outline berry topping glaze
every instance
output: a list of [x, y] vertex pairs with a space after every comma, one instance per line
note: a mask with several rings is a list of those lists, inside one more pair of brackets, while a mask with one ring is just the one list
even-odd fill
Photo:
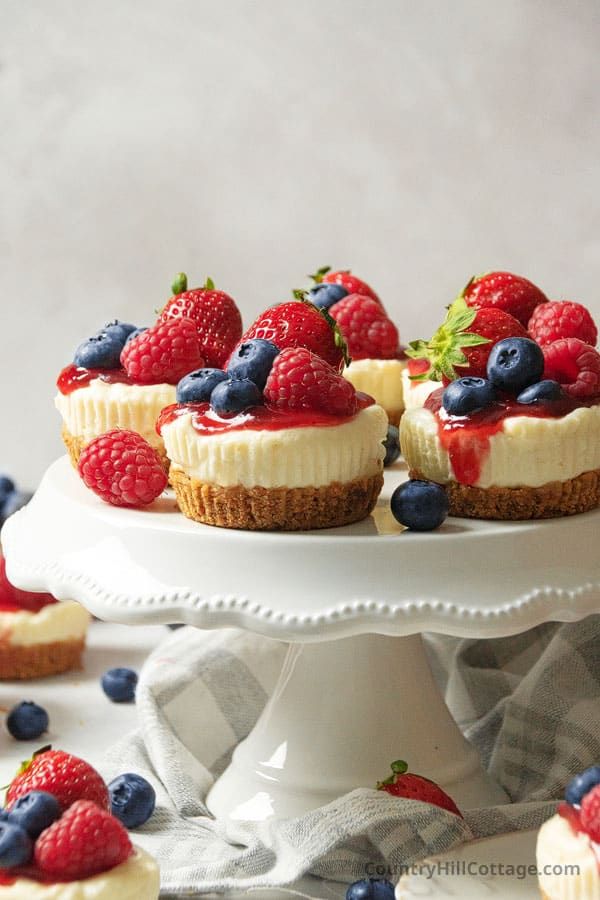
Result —
[[13, 613], [27, 611], [27, 612], [36, 613], [46, 606], [56, 604], [57, 600], [51, 595], [47, 593], [34, 593], [21, 590], [13, 586], [8, 580], [6, 573], [6, 565], [4, 557], [0, 557], [0, 612], [8, 612]]
[[595, 406], [600, 403], [600, 395], [582, 401], [566, 395], [557, 400], [541, 401], [531, 405], [519, 404], [515, 398], [509, 395], [501, 395], [487, 407], [464, 416], [454, 416], [447, 413], [442, 404], [444, 390], [440, 387], [428, 397], [424, 405], [436, 417], [440, 442], [448, 454], [456, 480], [461, 484], [472, 485], [479, 480], [481, 469], [490, 449], [490, 438], [503, 430], [504, 421], [511, 417], [548, 418], [561, 418], [578, 408]]
[[[304, 427], [328, 427], [342, 424], [353, 419], [354, 415], [342, 416], [311, 409], [289, 410], [279, 410], [264, 406], [251, 407], [243, 412], [232, 417], [221, 417], [206, 402], [197, 404], [172, 404], [163, 410], [157, 422], [156, 429], [159, 434], [164, 426], [187, 414], [192, 413], [191, 424], [196, 431], [207, 436], [245, 430], [261, 430], [274, 431]], [[360, 392], [356, 392], [357, 406], [357, 413], [375, 403], [372, 397]]]
[[109, 384], [121, 383], [132, 385], [134, 382], [122, 368], [109, 370], [95, 369], [89, 369], [70, 364], [63, 369], [60, 373], [57, 380], [57, 387], [60, 393], [64, 395], [68, 395], [72, 393], [77, 389], [86, 387], [93, 381], [98, 379]]

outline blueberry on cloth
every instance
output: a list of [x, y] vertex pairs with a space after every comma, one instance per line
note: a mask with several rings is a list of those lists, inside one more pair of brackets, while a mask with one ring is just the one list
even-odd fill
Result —
[[399, 429], [395, 426], [390, 424], [388, 427], [387, 436], [384, 442], [385, 451], [384, 468], [389, 466], [400, 456]]
[[178, 403], [191, 403], [208, 402], [215, 387], [221, 382], [227, 380], [228, 376], [223, 370], [216, 368], [203, 368], [194, 371], [183, 377], [178, 383], [176, 391], [176, 398]]
[[344, 297], [348, 295], [348, 290], [340, 284], [319, 283], [308, 291], [308, 299], [316, 306], [322, 309], [328, 309]]
[[17, 825], [13, 824], [8, 821], [0, 821], [0, 868], [8, 868], [26, 865], [31, 860], [33, 852], [33, 844], [31, 839], [25, 830]]
[[138, 676], [136, 672], [128, 668], [122, 667], [118, 667], [108, 670], [102, 675], [101, 684], [105, 694], [114, 702], [123, 703], [132, 703], [135, 699], [135, 693], [138, 680]]
[[114, 779], [108, 786], [111, 805], [111, 812], [129, 829], [136, 828], [144, 824], [150, 817], [155, 809], [156, 797], [155, 792], [151, 784], [140, 775], [133, 773], [125, 773]]
[[250, 379], [259, 389], [263, 389], [276, 357], [280, 352], [278, 347], [270, 341], [257, 338], [242, 343], [234, 351], [227, 365], [227, 373], [231, 379]]
[[463, 416], [490, 405], [497, 397], [493, 386], [489, 380], [473, 376], [465, 376], [450, 383], [443, 392], [442, 402], [444, 409], [451, 415]]
[[220, 415], [233, 415], [253, 406], [259, 405], [263, 403], [262, 393], [255, 383], [247, 379], [230, 379], [220, 382], [212, 391], [210, 402], [212, 408]]
[[31, 740], [39, 737], [48, 730], [49, 718], [45, 709], [30, 701], [23, 701], [11, 709], [6, 719], [6, 726], [10, 734], [17, 740]]
[[427, 531], [436, 529], [443, 523], [447, 516], [449, 507], [448, 500], [445, 490], [438, 484], [419, 480], [411, 480], [400, 485], [393, 493], [391, 499], [391, 510], [396, 520], [411, 530], [420, 531]]
[[394, 900], [395, 893], [393, 884], [389, 881], [385, 879], [368, 878], [363, 880], [357, 881], [350, 885], [346, 892], [346, 900]]
[[24, 829], [31, 838], [35, 839], [56, 820], [61, 817], [61, 808], [59, 802], [52, 794], [42, 791], [30, 791], [17, 799], [8, 812], [8, 821]]
[[487, 364], [487, 374], [489, 379], [497, 388], [517, 395], [527, 387], [539, 381], [543, 376], [545, 362], [542, 350], [536, 342], [528, 338], [512, 337], [499, 341], [492, 349]]
[[558, 382], [550, 379], [546, 379], [526, 387], [517, 397], [517, 402], [521, 404], [531, 404], [542, 401], [549, 401], [561, 399], [563, 392], [561, 386]]

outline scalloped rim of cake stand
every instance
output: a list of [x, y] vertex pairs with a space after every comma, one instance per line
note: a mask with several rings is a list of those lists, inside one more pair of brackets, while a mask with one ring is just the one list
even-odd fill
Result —
[[573, 621], [600, 610], [600, 569], [594, 540], [600, 530], [600, 510], [568, 518], [529, 522], [501, 523], [451, 518], [436, 533], [418, 534], [403, 530], [389, 513], [389, 494], [407, 476], [402, 463], [386, 471], [384, 490], [372, 517], [348, 527], [303, 533], [251, 532], [214, 528], [189, 521], [176, 511], [170, 491], [147, 510], [124, 510], [105, 505], [84, 487], [64, 456], [49, 467], [31, 504], [10, 518], [1, 533], [10, 579], [23, 589], [48, 590], [61, 599], [78, 599], [98, 617], [119, 622], [183, 622], [200, 627], [243, 627], [277, 639], [297, 641], [329, 640], [368, 632], [403, 636], [425, 630], [460, 636], [485, 637], [508, 636], [550, 620]]

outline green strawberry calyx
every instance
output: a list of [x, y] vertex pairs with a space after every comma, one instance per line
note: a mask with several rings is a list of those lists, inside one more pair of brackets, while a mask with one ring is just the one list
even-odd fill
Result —
[[427, 359], [431, 365], [427, 371], [409, 377], [413, 381], [442, 380], [443, 375], [451, 381], [459, 377], [455, 370], [454, 366], [468, 366], [468, 360], [463, 348], [474, 347], [490, 343], [489, 339], [467, 331], [474, 321], [478, 310], [467, 305], [462, 292], [449, 307], [445, 321], [429, 341], [418, 340], [410, 342], [406, 355], [415, 359]]
[[403, 760], [397, 760], [392, 762], [390, 766], [392, 771], [392, 774], [382, 781], [377, 783], [377, 789], [382, 791], [386, 786], [394, 784], [397, 776], [405, 774], [409, 769], [407, 762]]
[[[188, 290], [188, 278], [186, 272], [178, 272], [171, 285], [172, 296], [176, 296], [185, 292]], [[212, 278], [207, 277], [202, 289], [211, 291], [215, 289], [215, 284]]]
[[317, 270], [314, 274], [309, 274], [307, 277], [313, 280], [314, 284], [318, 284], [323, 281], [323, 277], [331, 270], [331, 266], [323, 266]]

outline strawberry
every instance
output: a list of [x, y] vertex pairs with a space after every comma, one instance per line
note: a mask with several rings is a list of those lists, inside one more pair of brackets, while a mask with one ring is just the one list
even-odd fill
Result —
[[194, 320], [198, 334], [201, 354], [207, 367], [222, 368], [242, 334], [242, 317], [235, 302], [227, 293], [216, 289], [212, 280], [208, 278], [203, 288], [187, 289], [187, 276], [181, 272], [172, 284], [174, 295], [167, 303], [160, 314], [159, 322], [169, 321], [174, 318], [187, 317]]
[[281, 351], [275, 359], [265, 386], [264, 395], [267, 404], [275, 409], [286, 410], [312, 409], [340, 416], [353, 415], [357, 408], [356, 392], [353, 386], [332, 367], [321, 358], [304, 347], [296, 348], [289, 347]]
[[201, 355], [195, 321], [187, 317], [182, 317], [161, 322], [141, 333], [126, 344], [121, 353], [120, 360], [128, 376], [137, 384], [156, 384], [160, 383], [177, 384], [180, 379], [191, 371], [204, 366], [204, 359]]
[[301, 300], [287, 302], [271, 307], [259, 316], [243, 335], [240, 344], [255, 338], [271, 341], [281, 350], [288, 348], [304, 347], [322, 358], [336, 369], [341, 370], [345, 360], [346, 346], [342, 336], [334, 321], [326, 311], [320, 310], [311, 303]]
[[9, 608], [14, 607], [34, 613], [39, 612], [43, 607], [57, 603], [56, 599], [48, 593], [39, 593], [24, 591], [17, 588], [10, 583], [6, 575], [6, 562], [4, 558], [0, 556], [0, 610], [4, 607]]
[[107, 871], [126, 861], [134, 851], [126, 828], [118, 819], [88, 800], [78, 800], [57, 820], [41, 833], [35, 844], [34, 853], [35, 863], [40, 871], [53, 879], [71, 881], [87, 878], [95, 874]]
[[309, 276], [316, 284], [323, 283], [339, 284], [347, 290], [349, 294], [359, 294], [370, 297], [375, 301], [380, 302], [379, 298], [372, 288], [364, 281], [354, 275], [348, 270], [331, 271], [329, 266], [324, 266], [317, 270], [315, 274]]
[[116, 506], [127, 507], [141, 507], [154, 501], [166, 488], [168, 479], [159, 454], [142, 436], [132, 431], [116, 429], [93, 439], [82, 451], [78, 463], [78, 472], [84, 483], [104, 501]]
[[422, 776], [408, 772], [408, 764], [401, 759], [391, 763], [392, 775], [377, 784], [377, 789], [385, 791], [395, 797], [417, 800], [440, 807], [462, 818], [462, 814], [450, 796], [443, 791], [436, 783]]
[[581, 826], [594, 842], [600, 843], [600, 785], [597, 785], [583, 797], [581, 802], [580, 821]]
[[506, 337], [528, 337], [526, 330], [514, 317], [499, 309], [489, 308], [478, 310], [469, 308], [463, 298], [459, 296], [449, 308], [446, 320], [429, 342], [419, 340], [411, 342], [406, 352], [409, 357], [417, 359], [429, 359], [430, 369], [410, 378], [415, 381], [434, 380], [443, 380], [445, 384], [462, 376], [487, 377], [486, 372], [487, 361], [494, 345]]
[[576, 399], [585, 399], [600, 395], [600, 354], [591, 346], [576, 338], [564, 338], [542, 347], [545, 360], [544, 379], [551, 379], [560, 383], [565, 393]]
[[364, 295], [352, 293], [330, 307], [329, 313], [337, 323], [347, 344], [350, 357], [356, 360], [368, 358], [383, 359], [391, 359], [397, 357], [399, 346], [399, 336], [396, 326], [387, 316], [378, 302]]
[[596, 326], [590, 313], [583, 305], [570, 301], [550, 301], [537, 307], [529, 320], [528, 329], [530, 336], [541, 346], [562, 338], [574, 337], [592, 346], [596, 346], [598, 334]]
[[508, 272], [492, 272], [472, 278], [465, 287], [461, 295], [465, 300], [468, 306], [478, 309], [487, 308], [493, 308], [501, 310], [513, 316], [526, 327], [535, 308], [540, 304], [547, 302], [547, 298], [540, 289], [526, 279]]
[[88, 763], [77, 757], [60, 750], [46, 748], [34, 755], [32, 759], [22, 764], [20, 771], [10, 784], [6, 794], [5, 806], [10, 808], [17, 799], [30, 791], [45, 791], [55, 796], [63, 811], [77, 800], [89, 800], [103, 809], [110, 809], [108, 789], [100, 774]]

